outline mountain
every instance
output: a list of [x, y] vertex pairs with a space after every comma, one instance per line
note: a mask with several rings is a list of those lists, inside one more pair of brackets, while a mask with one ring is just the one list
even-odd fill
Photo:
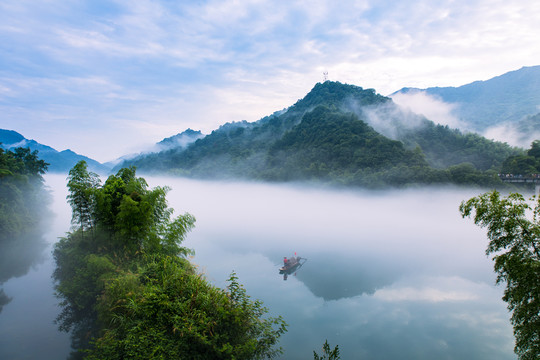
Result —
[[118, 170], [121, 165], [126, 162], [133, 162], [148, 155], [148, 154], [166, 151], [172, 149], [183, 149], [192, 143], [206, 136], [200, 131], [196, 131], [188, 128], [187, 130], [172, 136], [166, 138], [155, 144], [149, 149], [143, 152], [125, 155], [115, 160], [102, 164], [110, 169]]
[[421, 92], [439, 99], [454, 106], [453, 114], [472, 129], [483, 132], [492, 127], [516, 123], [528, 116], [538, 114], [540, 103], [540, 66], [532, 66], [509, 72], [485, 81], [478, 81], [458, 87], [434, 87], [425, 89], [411, 88], [404, 88], [391, 95], [416, 93]]
[[106, 173], [111, 169], [96, 161], [87, 157], [78, 154], [68, 149], [60, 152], [46, 145], [41, 144], [33, 140], [29, 140], [19, 133], [11, 130], [0, 129], [0, 146], [7, 150], [13, 149], [19, 147], [29, 148], [33, 151], [37, 149], [39, 158], [50, 164], [48, 168], [48, 172], [68, 172], [78, 161], [82, 160], [86, 161], [90, 170], [99, 173]]
[[188, 145], [205, 136], [199, 131], [195, 131], [189, 128], [181, 133], [180, 133], [170, 137], [164, 139], [156, 144], [159, 150], [159, 151], [163, 151], [174, 148], [179, 148], [177, 147], [184, 148], [188, 146]]
[[239, 178], [272, 181], [312, 181], [374, 187], [389, 185], [398, 186], [414, 183], [481, 183], [485, 184], [497, 182], [496, 171], [508, 156], [519, 153], [519, 150], [502, 143], [494, 142], [475, 134], [466, 134], [434, 123], [426, 118], [401, 109], [389, 98], [378, 94], [372, 89], [364, 89], [358, 86], [327, 81], [318, 84], [303, 98], [290, 107], [251, 123], [247, 121], [228, 123], [185, 147], [177, 147], [161, 152], [145, 155], [126, 162], [121, 166], [134, 165], [141, 171], [174, 174], [204, 178]]

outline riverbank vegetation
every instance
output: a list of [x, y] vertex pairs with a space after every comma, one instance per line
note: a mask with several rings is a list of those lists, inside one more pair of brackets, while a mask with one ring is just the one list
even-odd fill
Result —
[[38, 158], [38, 151], [32, 151], [26, 148], [17, 148], [12, 151], [0, 148], [0, 240], [4, 240], [22, 233], [30, 226], [35, 225], [42, 214], [43, 206], [47, 204], [48, 198], [44, 191], [43, 176], [47, 170], [48, 164]]
[[461, 204], [460, 210], [463, 217], [472, 217], [475, 224], [487, 228], [487, 236], [490, 241], [486, 251], [486, 255], [493, 255], [494, 267], [497, 277], [497, 283], [506, 284], [503, 299], [508, 305], [508, 309], [512, 312], [511, 321], [514, 327], [515, 343], [515, 352], [521, 360], [531, 360], [540, 358], [540, 205], [540, 199], [532, 198], [528, 203], [521, 194], [513, 193], [503, 198], [496, 190], [473, 198]]
[[[45, 247], [41, 234], [41, 230], [38, 225], [49, 203], [49, 195], [45, 190], [42, 175], [46, 172], [48, 164], [38, 158], [37, 151], [31, 151], [26, 148], [17, 148], [12, 151], [0, 148], [0, 286], [13, 277], [26, 274], [30, 267], [41, 259], [41, 255]], [[0, 287], [0, 311], [12, 300]]]
[[99, 177], [88, 171], [85, 162], [80, 162], [69, 172], [68, 183], [69, 193], [68, 198], [73, 214], [73, 231], [57, 243], [54, 250], [56, 291], [63, 309], [58, 318], [60, 328], [73, 333], [73, 358], [102, 359], [145, 359], [154, 358], [169, 359], [178, 358], [201, 359], [248, 359], [273, 358], [282, 351], [277, 346], [278, 339], [287, 329], [282, 317], [268, 317], [266, 309], [261, 302], [251, 300], [233, 272], [230, 277], [228, 289], [224, 290], [211, 285], [185, 257], [191, 252], [180, 244], [194, 226], [195, 218], [188, 213], [172, 218], [173, 210], [167, 206], [166, 195], [169, 188], [159, 187], [151, 189], [143, 178], [137, 177], [134, 168], [124, 168], [101, 184]]

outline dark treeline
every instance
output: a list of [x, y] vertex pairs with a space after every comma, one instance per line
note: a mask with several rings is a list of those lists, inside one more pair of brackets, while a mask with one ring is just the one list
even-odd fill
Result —
[[267, 310], [260, 301], [251, 301], [233, 272], [227, 290], [217, 288], [208, 282], [185, 257], [190, 251], [180, 245], [187, 233], [194, 227], [195, 218], [188, 213], [172, 218], [172, 209], [168, 208], [166, 198], [167, 188], [161, 187], [150, 189], [144, 179], [136, 176], [134, 168], [124, 168], [101, 184], [99, 177], [87, 170], [86, 162], [79, 162], [69, 173], [68, 200], [72, 208], [74, 230], [56, 244], [54, 254], [57, 265], [54, 275], [56, 290], [64, 308], [58, 319], [61, 330], [72, 331], [73, 358], [102, 359], [248, 359], [271, 358], [282, 351], [274, 346], [287, 327], [281, 317], [266, 317]]
[[502, 169], [502, 174], [509, 174], [527, 176], [540, 176], [540, 140], [535, 140], [532, 144], [530, 149], [524, 154], [511, 156], [506, 159], [503, 164]]
[[48, 200], [43, 194], [43, 180], [42, 175], [46, 172], [48, 164], [38, 158], [37, 151], [31, 151], [26, 148], [18, 148], [13, 151], [6, 151], [0, 147], [0, 234], [4, 237], [20, 234], [26, 227], [37, 222], [41, 214], [41, 206]]

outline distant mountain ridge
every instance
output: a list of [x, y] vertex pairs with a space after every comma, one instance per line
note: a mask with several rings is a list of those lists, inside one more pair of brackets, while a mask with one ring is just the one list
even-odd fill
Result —
[[10, 150], [19, 147], [28, 148], [33, 151], [37, 149], [39, 158], [50, 164], [48, 168], [48, 172], [68, 172], [78, 161], [82, 160], [86, 161], [91, 171], [103, 174], [107, 173], [110, 169], [107, 167], [92, 159], [82, 155], [80, 155], [68, 149], [60, 152], [51, 147], [39, 143], [34, 140], [29, 140], [19, 133], [12, 130], [0, 129], [0, 146], [5, 149]]
[[532, 66], [509, 72], [485, 81], [477, 81], [458, 87], [433, 87], [425, 89], [411, 88], [404, 88], [392, 94], [421, 92], [435, 97], [447, 103], [455, 104], [454, 115], [477, 131], [482, 132], [489, 128], [503, 124], [518, 122], [528, 116], [532, 116], [540, 113], [540, 66]]
[[160, 151], [167, 150], [173, 148], [180, 147], [184, 148], [188, 146], [188, 145], [205, 136], [200, 130], [196, 131], [189, 128], [181, 133], [180, 133], [170, 137], [165, 138], [156, 144]]
[[434, 123], [426, 118], [401, 109], [389, 98], [378, 94], [372, 89], [364, 89], [357, 86], [327, 81], [318, 84], [303, 98], [290, 107], [254, 122], [227, 123], [211, 133], [184, 148], [179, 147], [156, 153], [144, 155], [126, 162], [121, 166], [134, 165], [142, 171], [211, 178], [239, 178], [272, 181], [320, 181], [348, 185], [371, 186], [400, 186], [413, 183], [482, 183], [497, 182], [496, 169], [510, 155], [520, 151], [505, 144], [494, 142], [474, 134], [466, 134]]

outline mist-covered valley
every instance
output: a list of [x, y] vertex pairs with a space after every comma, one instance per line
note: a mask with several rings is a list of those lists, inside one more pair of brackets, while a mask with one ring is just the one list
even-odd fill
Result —
[[[496, 287], [492, 261], [485, 256], [486, 234], [459, 214], [458, 204], [485, 189], [504, 186], [497, 173], [506, 172], [505, 164], [518, 164], [507, 172], [521, 174], [522, 164], [533, 164], [525, 170], [532, 174], [540, 168], [540, 143], [534, 142], [526, 156], [522, 150], [435, 123], [368, 89], [329, 81], [317, 84], [308, 95], [289, 108], [255, 122], [227, 123], [207, 136], [191, 130], [162, 142], [160, 152], [128, 159], [120, 166], [137, 165], [151, 186], [170, 186], [169, 205], [179, 214], [190, 212], [198, 222], [183, 244], [196, 252], [191, 260], [210, 283], [224, 289], [232, 272], [236, 273], [252, 298], [262, 300], [272, 316], [282, 315], [289, 329], [280, 339], [284, 359], [308, 357], [326, 341], [339, 346], [343, 358], [412, 359], [514, 359], [512, 330], [501, 287]], [[0, 357], [41, 358], [61, 359], [70, 353], [68, 334], [58, 332], [54, 320], [60, 312], [51, 277], [56, 265], [51, 256], [53, 245], [70, 230], [70, 210], [66, 200], [66, 173], [45, 175], [46, 184], [52, 190], [54, 219], [41, 221], [49, 226], [37, 231], [36, 242], [24, 241], [25, 247], [5, 247], [0, 298], [0, 334], [5, 335], [0, 344]], [[113, 179], [117, 183], [101, 193], [104, 197], [114, 193], [137, 208], [142, 199], [137, 191], [122, 189], [136, 170], [123, 168]], [[299, 255], [307, 262], [287, 279], [278, 273], [284, 258]], [[135, 215], [113, 230], [136, 236], [140, 224]], [[67, 237], [84, 239], [83, 224]], [[99, 258], [106, 265], [108, 254]]]
[[[339, 344], [343, 358], [412, 359], [457, 358], [491, 359], [514, 359], [512, 331], [506, 306], [501, 300], [502, 288], [494, 286], [495, 279], [491, 260], [485, 256], [486, 238], [484, 232], [460, 216], [458, 209], [460, 202], [476, 195], [476, 191], [453, 188], [436, 188], [425, 190], [368, 192], [354, 190], [337, 191], [313, 187], [268, 185], [253, 183], [201, 181], [165, 178], [151, 178], [152, 185], [169, 184], [173, 189], [169, 195], [171, 204], [178, 212], [188, 211], [197, 217], [196, 227], [184, 244], [195, 250], [194, 261], [210, 280], [223, 287], [230, 271], [235, 271], [251, 296], [263, 300], [273, 314], [281, 314], [289, 324], [289, 329], [280, 342], [285, 348], [284, 358], [306, 358], [327, 339], [333, 345]], [[296, 254], [309, 260], [296, 273], [285, 281], [278, 271], [284, 257]]]
[[[150, 186], [170, 186], [169, 204], [178, 214], [189, 212], [197, 218], [196, 226], [183, 244], [195, 251], [192, 261], [211, 282], [224, 289], [229, 274], [234, 270], [252, 298], [261, 299], [273, 315], [282, 315], [290, 327], [279, 343], [285, 349], [283, 359], [308, 357], [327, 339], [331, 345], [339, 345], [343, 358], [416, 359], [449, 358], [514, 359], [512, 331], [506, 306], [501, 299], [503, 288], [494, 286], [495, 278], [491, 261], [484, 253], [487, 242], [484, 232], [460, 216], [458, 209], [460, 202], [478, 194], [478, 190], [449, 187], [408, 190], [367, 191], [355, 189], [335, 189], [297, 183], [284, 185], [231, 181], [205, 181], [181, 178], [145, 176]], [[22, 275], [5, 282], [2, 287], [11, 300], [0, 314], [0, 357], [9, 358], [15, 353], [20, 359], [44, 358], [56, 359], [69, 353], [69, 340], [66, 334], [58, 332], [53, 322], [59, 311], [53, 292], [51, 275], [55, 265], [50, 255], [52, 244], [70, 230], [70, 210], [66, 200], [66, 175], [45, 175], [46, 185], [52, 190], [54, 219], [49, 230], [44, 232], [47, 249], [40, 248], [42, 260]], [[285, 281], [279, 273], [283, 257], [295, 254], [307, 259], [306, 263]]]

